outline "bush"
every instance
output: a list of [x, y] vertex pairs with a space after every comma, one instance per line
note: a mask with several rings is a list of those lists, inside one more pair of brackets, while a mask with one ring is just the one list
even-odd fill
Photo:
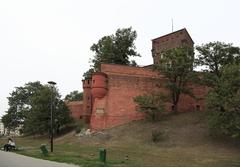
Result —
[[159, 130], [153, 130], [152, 133], [152, 140], [154, 143], [158, 143], [158, 142], [163, 140], [164, 136], [164, 132], [163, 132]]
[[152, 93], [148, 93], [150, 94], [146, 94], [134, 97], [133, 99], [134, 101], [138, 106], [138, 107], [137, 111], [146, 113], [152, 121], [156, 121], [159, 114], [163, 112], [164, 112], [164, 98], [165, 98], [162, 94]]
[[75, 131], [77, 134], [81, 132], [81, 127], [79, 126], [77, 126], [75, 130]]
[[233, 138], [240, 138], [240, 71], [240, 66], [238, 65], [229, 65], [231, 66], [226, 66], [223, 70], [223, 72], [217, 83], [217, 85], [208, 95], [206, 99], [208, 114], [208, 119], [207, 119], [211, 134], [212, 135], [216, 136], [223, 135], [229, 136]]
[[86, 127], [87, 126], [85, 122], [83, 121], [85, 120], [80, 120], [76, 121], [76, 126], [75, 131], [76, 133], [80, 133], [82, 129]]

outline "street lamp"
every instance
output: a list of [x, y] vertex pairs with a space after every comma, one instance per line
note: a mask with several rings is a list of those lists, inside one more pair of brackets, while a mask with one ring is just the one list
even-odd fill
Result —
[[51, 146], [51, 152], [53, 152], [53, 89], [55, 84], [56, 86], [56, 83], [52, 81], [49, 81], [48, 83], [51, 87], [51, 136], [50, 140]]

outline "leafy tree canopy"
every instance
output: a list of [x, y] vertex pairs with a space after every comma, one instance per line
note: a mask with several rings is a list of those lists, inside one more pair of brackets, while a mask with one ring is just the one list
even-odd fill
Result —
[[[3, 122], [6, 128], [13, 131], [16, 127], [20, 127], [24, 134], [44, 134], [48, 133], [50, 127], [49, 120], [50, 122], [51, 98], [52, 90], [48, 85], [43, 85], [39, 82], [29, 82], [23, 86], [15, 88], [8, 98], [9, 104], [9, 108], [6, 113], [3, 117]], [[57, 89], [53, 89], [53, 100], [55, 109], [53, 113], [55, 131], [57, 131], [71, 121], [70, 116], [69, 118], [68, 110], [65, 104], [61, 99]]]
[[164, 103], [166, 99], [166, 98], [163, 94], [153, 93], [145, 93], [147, 94], [140, 95], [133, 98], [134, 102], [137, 103], [138, 107], [138, 111], [140, 112], [144, 112], [145, 113], [150, 117], [152, 121], [156, 121], [159, 114], [164, 111]]
[[216, 135], [227, 135], [232, 137], [236, 137], [240, 138], [240, 66], [239, 64], [235, 64], [233, 65], [228, 65], [224, 67], [221, 71], [222, 75], [220, 77], [217, 81], [215, 88], [209, 93], [206, 99], [207, 106], [207, 110], [209, 111], [208, 117], [208, 121], [211, 132]]
[[76, 90], [69, 93], [69, 94], [65, 96], [65, 100], [68, 101], [79, 101], [83, 100], [83, 92], [79, 92]]
[[10, 93], [10, 97], [8, 97], [8, 102], [9, 108], [5, 115], [3, 116], [3, 120], [4, 126], [10, 130], [14, 130], [15, 128], [20, 126], [23, 122], [26, 117], [26, 115], [25, 114], [30, 111], [31, 107], [31, 99], [33, 96], [37, 96], [40, 89], [42, 89], [43, 85], [39, 84], [41, 83], [37, 81], [38, 82], [31, 82], [27, 83], [23, 86], [19, 87], [16, 87], [15, 90]]
[[98, 42], [92, 45], [90, 49], [96, 54], [94, 56], [92, 60], [91, 58], [92, 68], [84, 74], [84, 77], [89, 77], [89, 74], [93, 73], [95, 71], [99, 71], [100, 69], [100, 64], [103, 63], [107, 63], [118, 64], [135, 66], [137, 65], [135, 61], [134, 60], [130, 61], [129, 57], [139, 56], [141, 55], [136, 52], [135, 41], [137, 37], [137, 32], [132, 30], [131, 26], [130, 28], [126, 28], [118, 29], [114, 35], [105, 36], [101, 38]]
[[162, 52], [162, 57], [157, 65], [155, 65], [155, 70], [159, 71], [159, 73], [164, 75], [166, 78], [166, 80], [164, 84], [164, 87], [168, 89], [170, 93], [169, 92], [170, 101], [173, 105], [173, 108], [174, 112], [177, 112], [178, 105], [179, 99], [181, 94], [186, 94], [191, 96], [194, 97], [190, 88], [187, 87], [187, 84], [194, 78], [193, 65], [194, 60], [193, 49], [186, 46], [182, 46], [177, 48], [171, 49], [163, 53]]
[[197, 46], [196, 49], [197, 50], [199, 54], [195, 62], [198, 66], [202, 66], [206, 67], [206, 72], [204, 76], [205, 83], [207, 86], [214, 87], [216, 83], [217, 77], [218, 79], [221, 75], [221, 67], [222, 67], [229, 64], [240, 63], [240, 48], [236, 47], [231, 44], [227, 44], [222, 42], [209, 42], [211, 43], [204, 44], [201, 46]]

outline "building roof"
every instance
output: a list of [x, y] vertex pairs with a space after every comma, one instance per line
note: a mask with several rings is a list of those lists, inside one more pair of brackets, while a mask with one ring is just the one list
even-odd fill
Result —
[[181, 32], [182, 32], [186, 33], [193, 43], [194, 43], [194, 42], [186, 29], [187, 28], [183, 28], [183, 29], [178, 30], [168, 34], [161, 36], [157, 38], [151, 40], [153, 41], [160, 40], [158, 39], [164, 38], [168, 36], [170, 37], [175, 35]]

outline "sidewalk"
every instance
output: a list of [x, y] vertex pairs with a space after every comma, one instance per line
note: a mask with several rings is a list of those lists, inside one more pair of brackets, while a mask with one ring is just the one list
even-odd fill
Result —
[[8, 152], [0, 151], [0, 167], [79, 167], [79, 166], [62, 163], [58, 163], [56, 162], [39, 159], [34, 158], [21, 155], [13, 153], [14, 152]]

